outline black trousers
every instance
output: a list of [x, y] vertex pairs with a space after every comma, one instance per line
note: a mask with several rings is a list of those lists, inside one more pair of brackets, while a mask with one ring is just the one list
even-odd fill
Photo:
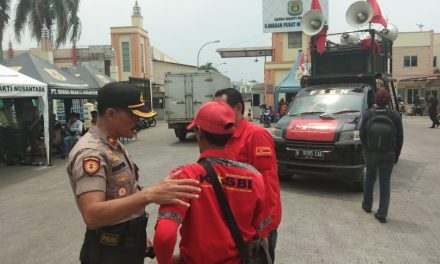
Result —
[[38, 131], [36, 130], [31, 130], [24, 128], [23, 128], [21, 136], [22, 151], [24, 157], [25, 154], [28, 146], [29, 144], [31, 147], [31, 161], [33, 161], [35, 157], [35, 155], [37, 151], [38, 145], [37, 147]]
[[17, 135], [19, 134], [17, 129], [13, 129], [13, 128], [8, 127], [6, 128], [2, 128], [2, 135], [3, 140], [2, 145], [4, 146], [4, 150], [7, 164], [8, 163], [10, 163], [14, 162], [14, 159], [19, 159], [21, 158], [19, 152], [20, 147], [19, 147], [17, 139]]
[[143, 264], [144, 262], [146, 247], [146, 227], [148, 219], [144, 216], [111, 226], [103, 227], [96, 230], [86, 230], [85, 237], [80, 256], [81, 264]]
[[437, 117], [437, 113], [433, 111], [429, 113], [430, 117], [430, 118], [432, 121], [432, 127], [437, 126], [435, 125], [439, 124], [439, 121]]

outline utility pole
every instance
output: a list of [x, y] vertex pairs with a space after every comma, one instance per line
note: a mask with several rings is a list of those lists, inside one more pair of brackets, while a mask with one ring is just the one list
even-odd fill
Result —
[[426, 25], [420, 24], [415, 24], [419, 27], [420, 31], [423, 31], [423, 27]]

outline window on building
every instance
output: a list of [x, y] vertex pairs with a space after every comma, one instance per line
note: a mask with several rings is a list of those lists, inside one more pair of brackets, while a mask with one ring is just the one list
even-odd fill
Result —
[[433, 59], [433, 67], [437, 67], [437, 56], [434, 56]]
[[417, 56], [404, 56], [404, 67], [417, 67]]
[[141, 67], [143, 75], [145, 72], [144, 67], [145, 69], [145, 65], [144, 52], [144, 46], [145, 45], [141, 44]]
[[289, 49], [296, 48], [302, 48], [302, 32], [288, 32], [288, 47]]
[[123, 68], [123, 72], [129, 72], [131, 71], [130, 64], [130, 53], [129, 42], [122, 42], [122, 58]]

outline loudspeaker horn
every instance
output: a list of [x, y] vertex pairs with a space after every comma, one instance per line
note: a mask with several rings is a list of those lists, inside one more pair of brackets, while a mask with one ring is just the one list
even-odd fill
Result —
[[303, 32], [308, 35], [312, 36], [318, 34], [323, 28], [325, 23], [324, 21], [324, 17], [322, 13], [314, 10], [310, 10], [302, 17], [302, 21], [301, 21]]
[[352, 44], [357, 43], [360, 41], [360, 35], [356, 32], [347, 31], [343, 33], [340, 38], [340, 44], [344, 45], [348, 44]]
[[365, 1], [360, 1], [353, 3], [348, 9], [346, 13], [346, 21], [350, 26], [355, 27], [361, 27], [369, 23], [373, 16], [373, 9], [371, 5], [367, 2]]
[[398, 30], [397, 26], [391, 23], [388, 23], [388, 24], [387, 28], [386, 28], [381, 31], [384, 36], [394, 42], [397, 38], [399, 33]]

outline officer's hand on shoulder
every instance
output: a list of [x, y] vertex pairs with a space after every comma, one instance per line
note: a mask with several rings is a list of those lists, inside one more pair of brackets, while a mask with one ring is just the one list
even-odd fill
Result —
[[170, 175], [157, 184], [148, 189], [144, 189], [145, 194], [147, 195], [147, 199], [148, 203], [156, 203], [161, 205], [170, 204], [181, 205], [189, 208], [190, 204], [179, 199], [195, 199], [199, 198], [199, 195], [194, 193], [198, 193], [202, 190], [198, 187], [199, 181], [192, 179], [177, 179], [181, 173], [181, 171], [178, 171]]

